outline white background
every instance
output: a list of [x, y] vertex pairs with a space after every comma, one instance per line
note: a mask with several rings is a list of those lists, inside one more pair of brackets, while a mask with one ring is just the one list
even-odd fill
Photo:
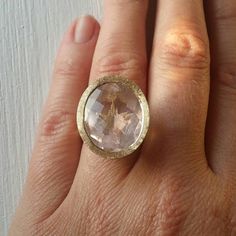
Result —
[[21, 193], [26, 174], [34, 137], [35, 129], [39, 119], [42, 105], [46, 97], [49, 88], [50, 78], [54, 57], [62, 35], [71, 21], [79, 15], [88, 13], [93, 15], [98, 18], [101, 12], [101, 0], [0, 0], [0, 235], [6, 235], [10, 220], [14, 212]]

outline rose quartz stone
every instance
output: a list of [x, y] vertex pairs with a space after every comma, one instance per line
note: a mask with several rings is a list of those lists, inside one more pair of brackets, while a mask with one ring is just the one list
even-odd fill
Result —
[[99, 148], [105, 151], [112, 152], [118, 152], [128, 148], [130, 146], [136, 142], [141, 132], [143, 116], [142, 115], [142, 108], [138, 99], [131, 89], [128, 88], [121, 84], [111, 82], [102, 85], [96, 88], [90, 95], [85, 105], [84, 124], [85, 129], [92, 142]]

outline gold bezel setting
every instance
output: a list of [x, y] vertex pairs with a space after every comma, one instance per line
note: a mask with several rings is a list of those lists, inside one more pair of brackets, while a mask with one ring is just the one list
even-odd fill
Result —
[[[112, 159], [116, 159], [124, 157], [129, 155], [135, 151], [142, 143], [147, 133], [149, 126], [149, 120], [150, 120], [148, 103], [141, 89], [132, 81], [123, 77], [119, 76], [107, 76], [101, 78], [97, 80], [87, 87], [87, 88], [82, 95], [78, 106], [77, 113], [77, 124], [80, 135], [84, 143], [87, 144], [90, 150], [102, 157]], [[138, 138], [135, 143], [123, 150], [118, 152], [108, 152], [96, 146], [90, 138], [85, 129], [84, 124], [84, 119], [85, 107], [88, 99], [95, 89], [106, 83], [118, 83], [123, 85], [130, 89], [135, 95], [139, 101], [142, 109], [142, 129]]]

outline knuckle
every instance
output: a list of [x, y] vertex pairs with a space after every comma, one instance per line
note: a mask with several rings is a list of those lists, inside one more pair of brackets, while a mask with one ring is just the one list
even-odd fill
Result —
[[161, 183], [157, 193], [154, 195], [158, 195], [158, 200], [155, 200], [149, 207], [152, 214], [151, 220], [149, 224], [148, 232], [153, 234], [160, 235], [174, 235], [180, 233], [182, 226], [185, 222], [187, 218], [190, 205], [190, 201], [186, 199], [184, 192], [185, 192], [183, 185], [180, 181], [175, 180], [171, 177], [166, 179], [163, 183]]
[[63, 60], [59, 60], [56, 64], [54, 71], [54, 76], [57, 78], [61, 78], [62, 76], [63, 80], [65, 78], [77, 78], [79, 73], [80, 73], [81, 67], [80, 68], [79, 64], [77, 60], [75, 64], [75, 60], [74, 60], [71, 58], [67, 58]]
[[102, 57], [95, 63], [96, 67], [95, 69], [98, 74], [101, 75], [105, 75], [114, 73], [127, 74], [132, 74], [144, 76], [146, 73], [146, 59], [142, 56], [136, 53], [120, 52], [111, 53], [113, 52], [107, 54], [107, 55]]
[[41, 125], [41, 129], [40, 131], [41, 137], [48, 137], [57, 136], [57, 135], [68, 131], [69, 129], [71, 132], [71, 128], [74, 127], [75, 115], [74, 113], [69, 112], [62, 109], [57, 109], [59, 110], [54, 110], [47, 113], [43, 119]]
[[88, 206], [87, 207], [88, 211], [84, 212], [82, 211], [79, 217], [83, 217], [83, 220], [78, 219], [76, 220], [81, 221], [80, 233], [81, 232], [90, 232], [91, 234], [98, 235], [114, 235], [114, 233], [118, 231], [118, 226], [116, 222], [117, 218], [115, 213], [112, 211], [116, 211], [113, 205], [114, 203], [114, 198], [113, 198], [109, 200], [107, 195], [101, 193], [97, 193], [97, 191], [94, 191], [93, 195], [88, 202]]
[[93, 232], [96, 232], [96, 235], [113, 235], [117, 230], [118, 226], [116, 222], [118, 221], [119, 211], [114, 203], [115, 197], [115, 192], [111, 191], [105, 193], [105, 191], [96, 191], [90, 205], [91, 205], [93, 210], [91, 210], [92, 215], [89, 217], [93, 217], [96, 216], [96, 220], [93, 225], [94, 229], [93, 228]]
[[160, 48], [160, 58], [162, 62], [166, 65], [176, 66], [180, 67], [198, 69], [203, 69], [208, 67], [210, 59], [209, 58], [209, 48], [208, 43], [204, 41], [201, 37], [199, 37], [194, 33], [183, 33], [169, 32], [161, 43]]

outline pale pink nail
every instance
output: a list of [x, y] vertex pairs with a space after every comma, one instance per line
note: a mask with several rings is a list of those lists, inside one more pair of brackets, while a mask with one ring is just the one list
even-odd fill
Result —
[[79, 19], [76, 26], [75, 33], [75, 42], [78, 43], [85, 43], [92, 39], [95, 32], [96, 20], [95, 22], [94, 18], [88, 15], [87, 15], [80, 18]]

